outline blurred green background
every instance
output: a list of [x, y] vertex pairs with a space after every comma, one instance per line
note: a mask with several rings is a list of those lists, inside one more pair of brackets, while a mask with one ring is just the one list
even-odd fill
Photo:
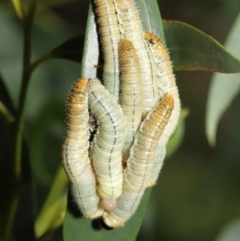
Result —
[[[166, 160], [157, 184], [153, 189], [151, 197], [138, 239], [138, 241], [149, 240], [178, 241], [220, 241], [221, 232], [228, 225], [240, 219], [240, 114], [238, 110], [240, 105], [240, 97], [238, 96], [223, 117], [220, 123], [217, 135], [217, 145], [214, 149], [209, 147], [205, 134], [205, 116], [207, 95], [212, 73], [204, 72], [177, 72], [176, 76], [183, 107], [187, 107], [191, 111], [185, 123], [185, 137], [180, 147], [176, 153]], [[74, 81], [79, 78], [80, 67], [78, 63], [60, 59], [52, 59], [39, 66], [33, 74], [27, 98], [25, 133], [25, 138], [28, 148], [32, 177], [26, 185], [26, 193], [30, 190], [34, 190], [26, 203], [33, 201], [32, 207], [27, 205], [17, 212], [23, 215], [31, 209], [35, 219], [39, 213], [59, 167], [62, 138], [64, 133], [64, 122], [65, 104], [69, 90]], [[89, 1], [41, 0], [36, 13], [33, 34], [33, 60], [54, 48], [68, 39], [85, 31]], [[163, 18], [183, 21], [197, 28], [210, 35], [223, 44], [236, 17], [240, 10], [240, 0], [235, 0], [160, 0], [159, 6]], [[21, 26], [10, 1], [6, 0], [0, 0], [0, 71], [16, 107], [18, 100], [21, 73], [23, 36]], [[0, 152], [2, 161], [7, 155], [6, 140], [1, 140]], [[52, 240], [61, 240], [61, 229], [56, 233], [52, 234]], [[21, 233], [21, 226], [16, 220], [15, 233]], [[238, 239], [229, 239], [229, 241], [240, 240], [240, 235]], [[1, 128], [1, 137], [5, 133]]]

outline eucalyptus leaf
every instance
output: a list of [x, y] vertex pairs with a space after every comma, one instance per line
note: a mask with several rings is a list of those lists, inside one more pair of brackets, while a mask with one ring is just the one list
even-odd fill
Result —
[[64, 224], [64, 240], [67, 241], [69, 240], [74, 241], [87, 241], [91, 240], [98, 241], [104, 241], [108, 240], [109, 241], [113, 240], [130, 241], [136, 240], [136, 238], [140, 228], [145, 211], [151, 191], [151, 188], [148, 188], [145, 192], [141, 202], [138, 208], [137, 213], [128, 221], [124, 227], [116, 228], [112, 230], [108, 230], [103, 226], [101, 226], [101, 220], [89, 220], [79, 216], [75, 215], [71, 211], [67, 210], [65, 219]]
[[68, 59], [73, 61], [80, 62], [82, 57], [84, 40], [84, 35], [79, 35], [68, 40], [53, 50], [51, 52], [52, 56], [56, 58], [61, 58]]
[[235, 73], [240, 72], [240, 60], [235, 57], [226, 49], [223, 46], [210, 36], [199, 30], [185, 23], [177, 21], [164, 21], [163, 23], [166, 40], [175, 71], [184, 70], [200, 70], [218, 72], [231, 73]]
[[185, 129], [185, 120], [189, 114], [189, 110], [187, 109], [183, 109], [181, 113], [179, 122], [177, 128], [174, 133], [171, 137], [167, 145], [167, 150], [166, 159], [168, 158], [175, 153], [175, 152], [179, 147], [181, 144], [184, 137]]
[[22, 1], [18, 0], [11, 0], [17, 14], [19, 18], [23, 20], [24, 19], [26, 14], [24, 8], [22, 4]]
[[[235, 74], [229, 75], [217, 73], [213, 75], [208, 95], [207, 105], [206, 120], [206, 134], [210, 145], [215, 145], [216, 141], [216, 133], [218, 124], [223, 114], [228, 108], [231, 104], [236, 95], [239, 93], [240, 87], [240, 74]], [[230, 32], [226, 42], [226, 47], [233, 52], [238, 56], [240, 56], [239, 34], [240, 32], [240, 14], [239, 14]], [[226, 65], [229, 65], [228, 61], [226, 58]]]
[[[5, 84], [2, 76], [0, 74], [0, 102], [2, 102], [2, 104], [6, 110], [8, 114], [8, 116], [13, 116], [15, 115], [15, 108], [13, 104], [13, 102], [11, 98], [8, 90]], [[10, 118], [12, 119], [14, 117]]]
[[225, 227], [223, 229], [219, 234], [215, 241], [235, 241], [239, 240], [240, 234], [240, 219], [239, 219], [230, 223]]
[[45, 232], [56, 227], [57, 226], [62, 224], [63, 220], [63, 216], [64, 210], [66, 207], [66, 196], [67, 180], [66, 175], [62, 167], [63, 166], [60, 166], [56, 174], [55, 179], [53, 183], [50, 191], [43, 206], [41, 211], [36, 220], [34, 225], [35, 233], [37, 238], [41, 237]]

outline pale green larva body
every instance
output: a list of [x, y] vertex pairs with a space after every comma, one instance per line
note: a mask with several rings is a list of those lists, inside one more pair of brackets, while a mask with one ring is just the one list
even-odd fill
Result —
[[[92, 114], [96, 118], [98, 125], [97, 132], [91, 145], [91, 156], [93, 167], [95, 171], [98, 184], [97, 191], [102, 200], [102, 205], [105, 210], [114, 208], [117, 199], [122, 193], [123, 176], [122, 157], [122, 150], [126, 135], [126, 119], [120, 106], [104, 87], [96, 78], [88, 82], [88, 104]], [[111, 207], [108, 207], [108, 202]]]
[[145, 32], [144, 36], [151, 52], [153, 56], [154, 61], [157, 67], [158, 87], [161, 96], [168, 94], [172, 95], [174, 99], [174, 106], [173, 113], [165, 130], [162, 136], [161, 136], [159, 145], [166, 145], [170, 137], [176, 129], [178, 121], [180, 116], [181, 108], [180, 100], [178, 90], [176, 83], [174, 74], [173, 72], [172, 63], [167, 49], [163, 42], [154, 34], [149, 32]]
[[143, 92], [143, 119], [147, 114], [155, 105], [158, 101], [160, 96], [158, 90], [156, 68], [153, 59], [146, 42], [144, 40], [144, 33], [143, 33], [141, 21], [139, 16], [139, 12], [133, 0], [113, 0], [115, 7], [118, 20], [119, 24], [119, 28], [122, 39], [127, 39], [132, 42], [136, 50], [138, 57], [141, 69]]
[[140, 65], [138, 59], [137, 53], [132, 43], [125, 39], [120, 42], [119, 46], [120, 78], [120, 104], [127, 121], [127, 132], [125, 141], [122, 152], [123, 154], [123, 162], [126, 162], [129, 156], [129, 152], [134, 140], [137, 131], [140, 125], [142, 116], [142, 108], [143, 110], [142, 103], [143, 105], [142, 96], [143, 92], [142, 85], [142, 81]]
[[164, 131], [167, 124], [172, 114], [172, 111], [174, 107], [174, 101], [171, 95], [167, 95], [159, 102], [147, 116], [141, 124], [136, 136], [134, 140], [134, 143], [131, 149], [129, 158], [127, 161], [127, 166], [124, 171], [124, 175], [123, 188], [122, 194], [117, 201], [117, 205], [116, 209], [111, 212], [104, 212], [103, 217], [104, 221], [108, 226], [113, 227], [123, 226], [126, 221], [134, 214], [138, 206], [144, 192], [149, 183], [152, 171], [153, 165], [154, 160], [160, 137]]
[[87, 79], [81, 79], [74, 84], [68, 98], [67, 107], [66, 130], [64, 142], [62, 148], [62, 163], [71, 185], [72, 196], [77, 205], [85, 217], [92, 219], [101, 216], [104, 210], [98, 207], [100, 199], [96, 190], [96, 178], [92, 169], [88, 155], [89, 141], [89, 131], [88, 118], [89, 120], [88, 105]]
[[99, 25], [99, 31], [101, 39], [103, 54], [104, 59], [103, 76], [103, 83], [105, 87], [109, 92], [115, 98], [116, 102], [119, 102], [119, 68], [118, 45], [121, 38], [119, 28], [119, 26], [115, 10], [115, 7], [112, 0], [95, 0], [96, 9], [97, 17], [98, 15], [97, 21]]

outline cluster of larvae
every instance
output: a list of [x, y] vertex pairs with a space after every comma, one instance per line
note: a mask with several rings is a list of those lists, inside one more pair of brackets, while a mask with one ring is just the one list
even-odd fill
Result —
[[[103, 84], [97, 79], [90, 79], [84, 78], [75, 82], [69, 95], [67, 107], [66, 133], [62, 149], [62, 162], [67, 175], [71, 183], [71, 188], [74, 199], [82, 213], [87, 218], [93, 219], [102, 216], [104, 223], [110, 227], [123, 226], [128, 219], [132, 216], [137, 209], [146, 188], [155, 184], [162, 166], [166, 151], [166, 145], [170, 137], [176, 128], [180, 112], [180, 101], [169, 55], [164, 43], [153, 33], [143, 31], [138, 11], [134, 0], [95, 0], [97, 18], [104, 57]], [[97, 130], [92, 142], [89, 141], [90, 133], [90, 115], [93, 115], [97, 123]]]

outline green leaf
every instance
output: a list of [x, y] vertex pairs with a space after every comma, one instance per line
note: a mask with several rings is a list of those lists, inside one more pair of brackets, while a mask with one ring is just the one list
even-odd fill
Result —
[[240, 219], [238, 219], [230, 223], [222, 230], [218, 236], [215, 241], [235, 241], [239, 239], [240, 235]]
[[168, 158], [172, 155], [174, 154], [181, 144], [184, 137], [185, 129], [185, 120], [189, 114], [189, 110], [187, 109], [183, 109], [181, 113], [179, 122], [176, 130], [172, 136], [171, 137], [167, 145], [167, 153], [166, 158]]
[[37, 66], [38, 66], [45, 61], [54, 58], [60, 58], [67, 59], [73, 61], [79, 62], [80, 63], [82, 58], [83, 52], [84, 41], [85, 35], [78, 35], [80, 36], [76, 36], [66, 41], [59, 46], [44, 55], [29, 65], [32, 72]]
[[26, 14], [23, 6], [20, 0], [11, 0], [17, 14], [20, 19], [23, 20], [25, 18]]
[[63, 221], [64, 213], [64, 211], [66, 207], [66, 193], [67, 183], [68, 183], [66, 175], [62, 167], [63, 166], [61, 166], [58, 171], [47, 198], [39, 215], [36, 221], [34, 226], [35, 232], [37, 238], [41, 237], [45, 232], [57, 227], [61, 225]]
[[8, 122], [12, 122], [14, 120], [15, 110], [14, 106], [9, 93], [3, 79], [1, 75], [0, 76], [0, 105], [1, 103], [0, 109], [0, 113], [2, 113], [8, 121]]
[[[238, 93], [240, 89], [240, 74], [234, 74], [230, 75], [222, 74], [214, 74], [211, 83], [209, 91], [207, 103], [206, 124], [206, 134], [210, 145], [214, 146], [216, 142], [216, 132], [219, 121], [223, 114], [227, 109], [230, 105], [235, 97]], [[240, 34], [240, 14], [239, 14], [229, 34], [229, 36], [226, 42], [226, 47], [240, 57], [239, 32]], [[227, 59], [226, 62], [227, 65]]]
[[55, 58], [61, 58], [68, 59], [73, 61], [80, 62], [82, 57], [84, 40], [84, 35], [79, 35], [81, 36], [76, 36], [68, 40], [50, 52]]
[[144, 216], [145, 211], [151, 191], [151, 187], [146, 190], [138, 209], [136, 214], [127, 222], [125, 226], [120, 228], [116, 228], [112, 230], [107, 230], [100, 226], [98, 226], [97, 220], [94, 221], [86, 219], [83, 217], [76, 216], [68, 210], [66, 214], [64, 225], [64, 240], [79, 241], [79, 240], [84, 241], [94, 240], [95, 241], [106, 240], [113, 241], [111, 240], [131, 241], [136, 240], [137, 235], [139, 231], [142, 220]]
[[[83, 218], [77, 217], [74, 216], [68, 208], [65, 219], [64, 224], [64, 241], [85, 240], [92, 240], [96, 241], [105, 240], [135, 240], [141, 225], [144, 213], [151, 190], [152, 189], [148, 189], [145, 194], [139, 207], [136, 214], [126, 223], [125, 227], [121, 228], [117, 228], [111, 231], [103, 230], [97, 230], [92, 227], [92, 221], [87, 220]], [[98, 37], [97, 36], [95, 19], [91, 7], [90, 9], [88, 19], [83, 57], [81, 76], [85, 76], [89, 78], [96, 77], [96, 69], [94, 66], [98, 63], [99, 53]], [[163, 29], [161, 24], [161, 18], [156, 0], [146, 1], [141, 0], [137, 0], [136, 3], [140, 12], [142, 21], [144, 25], [144, 30], [153, 31], [159, 35], [164, 40]]]
[[240, 72], [240, 60], [235, 57], [212, 37], [193, 27], [185, 23], [177, 21], [164, 21], [164, 29], [165, 35], [171, 58], [173, 62], [174, 70], [200, 70], [221, 72], [228, 73], [235, 73]]

